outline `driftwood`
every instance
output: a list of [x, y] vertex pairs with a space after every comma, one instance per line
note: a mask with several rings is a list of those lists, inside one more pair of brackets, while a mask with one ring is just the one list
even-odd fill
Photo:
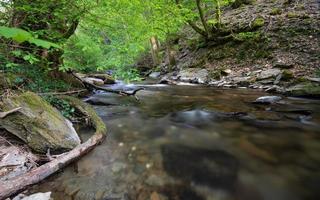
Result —
[[77, 75], [73, 73], [72, 73], [74, 77], [81, 81], [88, 90], [91, 91], [94, 89], [96, 90], [100, 90], [111, 93], [127, 96], [133, 96], [138, 100], [137, 96], [136, 98], [136, 93], [141, 90], [144, 90], [144, 88], [139, 88], [129, 92], [121, 90], [114, 90], [107, 88], [95, 85], [84, 80]]
[[91, 150], [97, 145], [103, 141], [106, 135], [106, 127], [104, 123], [100, 117], [96, 113], [94, 109], [89, 105], [85, 103], [78, 99], [68, 96], [64, 96], [60, 98], [62, 98], [66, 100], [81, 112], [89, 117], [90, 121], [92, 125], [96, 130], [94, 135], [90, 139], [74, 148], [74, 149], [66, 153], [59, 155], [51, 161], [39, 167], [34, 169], [27, 173], [10, 180], [0, 182], [0, 199], [4, 199], [24, 190], [29, 186], [33, 185], [43, 180], [69, 164], [87, 153]]
[[21, 108], [22, 107], [17, 107], [19, 108], [16, 108], [6, 112], [0, 112], [0, 119], [2, 119], [9, 115], [10, 114], [14, 113], [20, 110]]

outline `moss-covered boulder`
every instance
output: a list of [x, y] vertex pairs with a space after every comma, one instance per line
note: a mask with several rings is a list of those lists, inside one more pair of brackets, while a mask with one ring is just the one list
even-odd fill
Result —
[[34, 150], [43, 153], [49, 149], [53, 152], [61, 152], [73, 149], [75, 147], [80, 144], [80, 140], [71, 122], [64, 118], [58, 110], [53, 107], [40, 97], [32, 92], [27, 92], [25, 93], [8, 98], [4, 98], [1, 107], [2, 111], [10, 110], [18, 107], [22, 107], [19, 111], [4, 118], [5, 119], [0, 119], [0, 126], [18, 137]]
[[295, 96], [312, 97], [320, 97], [320, 85], [316, 83], [308, 82], [302, 82], [302, 83], [295, 85], [286, 89], [286, 94], [289, 95]]

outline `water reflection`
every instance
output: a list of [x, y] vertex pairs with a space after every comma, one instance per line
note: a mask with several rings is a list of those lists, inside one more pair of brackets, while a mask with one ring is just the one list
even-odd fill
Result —
[[[319, 199], [320, 171], [320, 127], [320, 102], [315, 100], [284, 98], [283, 104], [267, 105], [254, 105], [249, 103], [265, 93], [242, 90], [219, 90], [203, 87], [151, 87], [145, 86], [146, 90], [139, 92], [140, 103], [131, 98], [102, 93], [92, 96], [102, 102], [109, 102], [111, 106], [95, 106], [96, 110], [106, 123], [109, 131], [108, 139], [93, 151], [73, 165], [38, 186], [33, 187], [33, 191], [53, 191], [55, 200], [69, 199], [82, 200], [88, 199], [155, 200], [212, 200], [258, 200], [262, 199], [283, 200], [308, 200]], [[92, 133], [88, 130], [82, 130], [81, 138], [86, 139]]]

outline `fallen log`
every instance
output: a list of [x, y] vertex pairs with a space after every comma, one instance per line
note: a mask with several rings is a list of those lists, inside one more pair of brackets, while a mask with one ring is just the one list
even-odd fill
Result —
[[106, 127], [104, 123], [100, 117], [96, 113], [94, 109], [89, 105], [85, 103], [78, 99], [68, 96], [62, 96], [62, 98], [69, 102], [73, 106], [85, 115], [89, 117], [90, 123], [95, 129], [95, 133], [90, 139], [74, 148], [74, 149], [66, 153], [56, 156], [56, 158], [49, 162], [39, 167], [34, 169], [27, 173], [10, 180], [0, 182], [0, 199], [4, 199], [24, 190], [30, 186], [35, 184], [43, 180], [69, 164], [83, 156], [104, 140], [106, 136]]
[[97, 90], [101, 90], [107, 92], [121, 95], [128, 96], [133, 96], [138, 100], [136, 93], [141, 90], [143, 90], [146, 88], [138, 88], [134, 90], [129, 92], [121, 90], [114, 90], [107, 88], [95, 85], [87, 81], [86, 81], [77, 75], [73, 73], [72, 73], [75, 78], [76, 78], [83, 83], [84, 86], [90, 91], [94, 90], [93, 89]]

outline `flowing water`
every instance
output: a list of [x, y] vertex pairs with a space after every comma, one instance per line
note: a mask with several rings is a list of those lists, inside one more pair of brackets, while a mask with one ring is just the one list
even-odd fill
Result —
[[[107, 125], [108, 135], [106, 141], [80, 160], [39, 185], [32, 188], [32, 192], [52, 191], [55, 200], [172, 200], [320, 200], [320, 101], [311, 99], [285, 98], [276, 105], [257, 105], [250, 103], [258, 97], [268, 94], [249, 90], [222, 90], [198, 86], [180, 86], [144, 85], [146, 89], [138, 93], [139, 102], [132, 97], [125, 97], [103, 93], [94, 94], [91, 98], [98, 102], [108, 104], [110, 106], [94, 106]], [[83, 140], [91, 136], [93, 130], [81, 130], [81, 136]], [[116, 85], [112, 88], [123, 87], [123, 85]]]

